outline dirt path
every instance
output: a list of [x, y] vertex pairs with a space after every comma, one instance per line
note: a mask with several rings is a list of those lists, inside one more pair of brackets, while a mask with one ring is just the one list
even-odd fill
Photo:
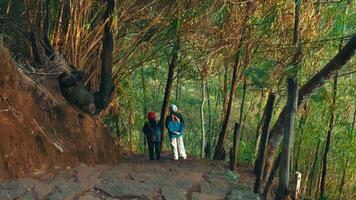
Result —
[[234, 174], [227, 170], [224, 162], [197, 160], [173, 161], [168, 160], [156, 161], [146, 161], [146, 157], [139, 156], [122, 162], [116, 166], [105, 165], [87, 166], [83, 164], [74, 168], [56, 172], [55, 174], [43, 175], [35, 179], [31, 178], [21, 179], [14, 181], [8, 181], [0, 184], [0, 199], [46, 199], [50, 200], [69, 199], [87, 200], [104, 199], [128, 199], [132, 200], [149, 199], [164, 199], [168, 200], [191, 199], [201, 200], [218, 199], [258, 199], [258, 196], [251, 192], [251, 182], [249, 172], [245, 169], [241, 169], [239, 175]]

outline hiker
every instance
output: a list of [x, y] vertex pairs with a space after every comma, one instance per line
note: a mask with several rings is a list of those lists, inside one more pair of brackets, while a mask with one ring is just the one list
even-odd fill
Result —
[[184, 132], [184, 128], [185, 126], [183, 118], [181, 114], [177, 112], [178, 109], [176, 105], [172, 104], [170, 107], [170, 114], [167, 116], [166, 121], [166, 128], [168, 129], [170, 140], [171, 147], [173, 152], [173, 159], [177, 161], [181, 157], [184, 161], [187, 157], [185, 151], [183, 139]]
[[156, 113], [154, 112], [149, 112], [147, 116], [148, 120], [144, 125], [143, 127], [143, 131], [145, 135], [147, 141], [149, 154], [149, 158], [150, 160], [154, 160], [154, 156], [156, 153], [156, 159], [159, 160], [161, 159], [160, 145], [161, 135], [159, 124], [159, 123], [156, 119]]

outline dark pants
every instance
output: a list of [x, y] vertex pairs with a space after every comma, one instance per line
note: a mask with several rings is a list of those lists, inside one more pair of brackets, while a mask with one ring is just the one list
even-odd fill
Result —
[[147, 141], [148, 145], [149, 155], [150, 160], [154, 160], [154, 154], [156, 154], [157, 160], [160, 160], [161, 158], [160, 146], [160, 142], [155, 142]]

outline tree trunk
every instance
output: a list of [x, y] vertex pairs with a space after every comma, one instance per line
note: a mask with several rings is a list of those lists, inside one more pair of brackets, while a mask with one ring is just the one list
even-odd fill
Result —
[[206, 99], [206, 93], [205, 95], [206, 89], [206, 82], [203, 77], [202, 79], [201, 88], [202, 95], [202, 99], [200, 109], [201, 127], [201, 158], [205, 158], [205, 150], [204, 152], [205, 144], [205, 126], [204, 111], [204, 107]]
[[240, 125], [239, 123], [235, 123], [234, 132], [233, 142], [233, 146], [231, 150], [230, 157], [231, 155], [230, 160], [230, 170], [233, 171], [235, 170], [236, 164], [236, 159], [238, 151], [239, 142], [239, 138], [238, 133], [239, 133]]
[[52, 56], [54, 53], [54, 51], [51, 44], [49, 39], [50, 25], [50, 0], [46, 0], [46, 15], [43, 24], [43, 34], [44, 46], [45, 52], [47, 56], [48, 57], [52, 57]]
[[[344, 188], [346, 175], [348, 166], [349, 166], [350, 161], [350, 157], [348, 155], [346, 161], [346, 162], [343, 172], [341, 181], [340, 185], [339, 192], [340, 197], [339, 198], [340, 200], [343, 199], [343, 190]], [[351, 132], [353, 132], [355, 128], [356, 118], [356, 109], [355, 107], [353, 118], [352, 126], [351, 128]], [[352, 140], [351, 141], [352, 143]]]
[[208, 112], [208, 138], [207, 145], [206, 158], [209, 159], [211, 158], [211, 154], [212, 140], [212, 123], [211, 108], [210, 93], [210, 89], [207, 83], [206, 88], [207, 96]]
[[266, 115], [264, 123], [262, 128], [261, 139], [258, 156], [255, 163], [256, 181], [255, 179], [254, 191], [255, 193], [259, 193], [262, 179], [263, 175], [263, 171], [265, 163], [265, 159], [266, 147], [268, 139], [269, 133], [269, 127], [272, 116], [273, 110], [273, 106], [275, 98], [275, 94], [271, 93], [268, 98], [266, 106]]
[[333, 94], [333, 98], [330, 113], [330, 118], [326, 141], [325, 148], [323, 156], [322, 169], [322, 173], [320, 187], [320, 199], [324, 198], [325, 196], [325, 186], [326, 182], [327, 166], [328, 165], [327, 160], [328, 154], [330, 149], [331, 139], [335, 121], [336, 100], [337, 92], [337, 74], [336, 72], [334, 79]]
[[37, 38], [35, 32], [31, 31], [29, 33], [30, 42], [31, 42], [32, 53], [34, 57], [34, 62], [38, 64], [42, 64], [43, 63], [39, 48], [38, 47], [37, 42]]
[[95, 97], [95, 104], [98, 112], [106, 108], [109, 103], [111, 95], [113, 90], [112, 71], [112, 63], [113, 41], [113, 35], [111, 31], [112, 18], [112, 14], [114, 10], [115, 6], [115, 0], [107, 0], [107, 6], [102, 19], [105, 23], [102, 47], [101, 60], [101, 79], [99, 91]]
[[273, 164], [273, 166], [271, 172], [268, 177], [268, 181], [267, 179], [263, 192], [263, 195], [261, 195], [265, 198], [263, 199], [268, 199], [267, 197], [270, 191], [273, 181], [281, 162], [281, 153], [278, 154], [280, 155], [278, 155], [276, 160]]
[[[143, 94], [143, 113], [144, 115], [142, 116], [147, 116], [148, 112], [147, 103], [148, 99], [147, 101], [146, 83], [144, 73], [144, 67], [141, 67], [141, 79]], [[144, 152], [146, 149], [147, 144], [146, 142], [146, 138], [144, 134], [143, 136], [143, 140], [144, 148]]]
[[[302, 141], [303, 137], [302, 139], [303, 132], [304, 130], [303, 129], [306, 119], [306, 114], [304, 114], [300, 120], [299, 125], [299, 140], [298, 144], [296, 157], [295, 160], [295, 166], [294, 171], [298, 171], [299, 167], [299, 159], [301, 147]], [[304, 110], [306, 110], [306, 105], [305, 108]]]
[[[264, 111], [261, 118], [257, 120], [259, 121], [259, 122], [256, 129], [255, 138], [255, 156], [257, 160], [257, 158], [258, 150], [260, 142], [261, 136], [260, 131], [261, 133], [261, 127], [265, 117], [267, 107], [265, 107]], [[262, 90], [259, 104], [258, 114], [260, 113], [262, 105], [263, 93], [263, 91]], [[254, 170], [255, 174], [257, 173], [257, 169], [255, 168]], [[257, 115], [256, 119], [258, 117]]]
[[[356, 35], [353, 35], [349, 41], [335, 57], [327, 64], [324, 67], [320, 72], [315, 75], [305, 84], [299, 89], [298, 107], [302, 105], [305, 101], [307, 99], [318, 89], [337, 71], [340, 69], [351, 59], [355, 52], [356, 46]], [[268, 158], [266, 162], [265, 172], [264, 173], [268, 176], [271, 170], [273, 159], [276, 153], [281, 141], [283, 135], [282, 126], [282, 120], [285, 114], [285, 107], [280, 114], [270, 133], [270, 139], [269, 139], [267, 152]]]
[[[246, 82], [246, 78], [244, 78], [243, 87], [243, 92], [241, 104], [240, 109], [239, 124], [241, 128], [243, 124], [242, 125], [243, 121], [243, 112], [245, 101], [246, 90], [247, 88]], [[241, 142], [243, 138], [242, 137], [242, 130], [240, 133], [240, 140]]]
[[172, 56], [171, 61], [169, 65], [168, 74], [165, 91], [162, 105], [160, 117], [161, 137], [161, 141], [160, 148], [162, 149], [165, 136], [165, 125], [166, 117], [168, 113], [168, 106], [174, 78], [174, 72], [177, 64], [178, 54], [180, 47], [180, 39], [178, 33], [175, 39], [174, 44], [172, 51]]
[[[214, 155], [214, 160], [222, 160], [225, 152], [225, 142], [227, 135], [227, 129], [231, 118], [232, 108], [234, 98], [235, 94], [239, 81], [238, 76], [239, 72], [238, 71], [240, 67], [241, 62], [240, 58], [240, 54], [243, 43], [243, 41], [245, 38], [245, 34], [247, 27], [247, 25], [245, 25], [242, 31], [241, 36], [237, 49], [234, 62], [233, 68], [233, 72], [230, 91], [227, 107], [226, 112], [219, 137], [215, 150]], [[244, 22], [248, 22], [249, 15], [252, 14], [248, 12], [245, 16]], [[247, 10], [250, 10], [250, 4], [248, 4], [248, 6]]]
[[275, 200], [284, 199], [288, 194], [289, 185], [290, 181], [290, 170], [291, 154], [293, 150], [294, 134], [294, 130], [295, 114], [297, 109], [298, 89], [298, 83], [296, 79], [288, 78], [288, 97], [286, 107], [286, 114], [284, 120], [284, 135], [283, 140], [282, 153], [280, 173], [280, 178], [278, 190]]
[[310, 174], [309, 175], [307, 189], [308, 187], [308, 195], [311, 195], [313, 184], [313, 177], [315, 176], [315, 172], [318, 159], [320, 144], [320, 139], [318, 139], [318, 141], [315, 153], [314, 158], [312, 165]]

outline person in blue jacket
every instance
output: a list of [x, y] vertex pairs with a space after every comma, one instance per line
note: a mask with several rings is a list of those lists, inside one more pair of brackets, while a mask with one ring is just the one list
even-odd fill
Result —
[[175, 160], [179, 160], [177, 159], [181, 158], [185, 160], [187, 157], [184, 146], [183, 138], [184, 134], [184, 130], [185, 126], [183, 118], [181, 114], [177, 112], [178, 109], [176, 105], [172, 104], [170, 107], [170, 114], [167, 116], [166, 121], [166, 128], [168, 129], [170, 140], [170, 144], [172, 149], [173, 159]]
[[154, 160], [154, 156], [156, 153], [156, 159], [159, 160], [161, 159], [160, 144], [161, 139], [161, 135], [159, 123], [156, 119], [156, 115], [155, 112], [149, 112], [147, 117], [148, 119], [148, 121], [144, 124], [143, 131], [146, 137], [147, 142], [148, 146], [149, 158], [150, 160]]

